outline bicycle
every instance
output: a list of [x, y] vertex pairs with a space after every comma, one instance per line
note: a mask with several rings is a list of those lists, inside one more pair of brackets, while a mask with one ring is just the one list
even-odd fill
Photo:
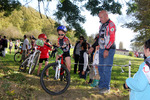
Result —
[[19, 71], [25, 72], [27, 69], [28, 66], [29, 68], [29, 74], [32, 74], [36, 66], [40, 56], [41, 51], [37, 50], [37, 45], [35, 48], [35, 51], [30, 54], [29, 55], [22, 63], [19, 68]]
[[[41, 73], [40, 79], [40, 83], [42, 87], [48, 94], [53, 95], [59, 95], [65, 92], [68, 88], [70, 84], [70, 73], [66, 66], [63, 58], [63, 53], [62, 55], [63, 51], [59, 48], [56, 49], [57, 51], [58, 56], [59, 54], [59, 58], [57, 62], [51, 63], [46, 66], [45, 67]], [[46, 76], [46, 72], [48, 69], [49, 75], [50, 76]]]
[[18, 51], [15, 53], [14, 58], [15, 63], [16, 62], [20, 62], [22, 57], [22, 54], [21, 49], [23, 48], [19, 47], [18, 46]]

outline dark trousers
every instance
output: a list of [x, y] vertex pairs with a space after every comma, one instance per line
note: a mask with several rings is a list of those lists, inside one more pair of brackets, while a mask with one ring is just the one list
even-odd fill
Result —
[[78, 72], [77, 71], [77, 66], [79, 62], [79, 55], [76, 55], [75, 53], [74, 58], [75, 62], [74, 67], [74, 73]]

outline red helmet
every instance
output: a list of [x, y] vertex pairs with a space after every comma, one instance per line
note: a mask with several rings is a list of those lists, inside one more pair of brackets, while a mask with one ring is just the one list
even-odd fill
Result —
[[41, 38], [47, 39], [47, 36], [44, 34], [40, 34], [38, 37], [38, 39]]

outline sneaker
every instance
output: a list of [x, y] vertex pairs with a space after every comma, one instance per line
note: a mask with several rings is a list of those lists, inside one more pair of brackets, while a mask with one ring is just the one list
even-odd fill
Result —
[[93, 87], [93, 90], [99, 90], [99, 91], [103, 89], [104, 88], [99, 88], [98, 84], [97, 86]]
[[102, 88], [104, 89], [101, 89], [99, 93], [102, 94], [111, 92], [110, 91], [110, 90], [106, 88]]

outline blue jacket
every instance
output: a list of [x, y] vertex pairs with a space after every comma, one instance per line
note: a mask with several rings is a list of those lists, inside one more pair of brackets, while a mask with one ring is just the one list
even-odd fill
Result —
[[[139, 67], [139, 69], [136, 73], [133, 78], [128, 78], [126, 81], [127, 86], [131, 89], [130, 98], [130, 100], [150, 100], [150, 85], [146, 76], [143, 71], [144, 67], [147, 66], [145, 62], [143, 62]], [[150, 58], [149, 56], [148, 58]]]

